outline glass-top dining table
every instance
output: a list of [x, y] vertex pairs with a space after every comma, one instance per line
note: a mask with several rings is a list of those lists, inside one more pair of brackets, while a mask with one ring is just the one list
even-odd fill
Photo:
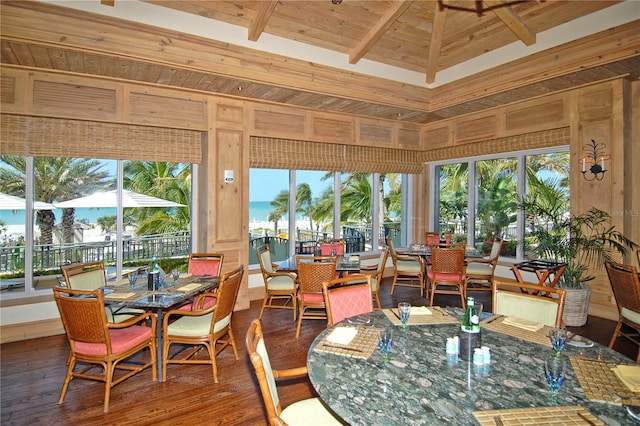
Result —
[[[336, 272], [345, 273], [355, 273], [360, 271], [360, 255], [352, 255], [346, 254], [343, 256], [336, 256]], [[313, 255], [295, 255], [286, 259], [278, 265], [277, 271], [297, 272], [297, 257], [308, 258]]]
[[[483, 321], [482, 345], [490, 347], [491, 363], [481, 367], [457, 357], [445, 355], [446, 338], [459, 334], [459, 319], [452, 315], [443, 323], [412, 325], [402, 328], [389, 310], [368, 313], [367, 324], [347, 319], [325, 330], [316, 337], [308, 352], [307, 363], [309, 378], [319, 396], [329, 408], [350, 425], [488, 425], [541, 424], [545, 415], [568, 417], [564, 424], [581, 424], [632, 425], [634, 421], [621, 404], [640, 401], [640, 393], [634, 401], [613, 395], [608, 402], [598, 402], [598, 388], [588, 388], [589, 398], [580, 380], [587, 380], [583, 369], [606, 367], [603, 371], [615, 364], [636, 365], [633, 361], [612, 350], [593, 342], [582, 347], [567, 346], [562, 353], [566, 360], [566, 379], [554, 403], [545, 377], [544, 359], [554, 354], [550, 343], [528, 341], [511, 335], [488, 329], [491, 319]], [[338, 327], [355, 327], [358, 332], [356, 336], [377, 333], [378, 328], [394, 327], [393, 346], [386, 361], [378, 348], [367, 351], [365, 338], [363, 345], [344, 349], [331, 349], [344, 345], [328, 344], [327, 339]], [[446, 319], [444, 308], [428, 307], [433, 311]], [[620, 394], [629, 398], [627, 389]]]
[[197, 295], [216, 288], [219, 284], [219, 277], [209, 276], [200, 276], [185, 274], [181, 274], [176, 283], [171, 276], [167, 275], [159, 289], [155, 291], [148, 290], [146, 276], [140, 276], [133, 288], [127, 279], [111, 283], [103, 288], [105, 304], [110, 305], [114, 315], [122, 315], [127, 313], [127, 308], [142, 309], [148, 311], [155, 312], [157, 319], [157, 368], [159, 381], [164, 381], [162, 373], [162, 354], [163, 332], [162, 328], [164, 312], [179, 307]]

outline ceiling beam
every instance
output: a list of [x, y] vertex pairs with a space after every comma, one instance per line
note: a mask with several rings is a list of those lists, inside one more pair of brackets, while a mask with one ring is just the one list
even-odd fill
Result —
[[349, 63], [354, 64], [358, 62], [384, 34], [388, 29], [397, 19], [401, 15], [410, 7], [413, 1], [395, 0], [393, 5], [388, 9], [384, 15], [361, 41], [357, 45], [351, 52], [349, 55]]
[[251, 22], [248, 28], [248, 40], [253, 41], [257, 41], [260, 36], [264, 30], [279, 0], [269, 0], [267, 1], [261, 1], [259, 6], [254, 17]]
[[437, 7], [437, 0], [434, 0], [434, 16], [427, 60], [426, 79], [426, 83], [429, 84], [434, 83], [438, 67], [440, 51], [443, 39], [446, 17], [446, 8]]
[[535, 44], [536, 40], [536, 35], [521, 19], [513, 10], [513, 9], [502, 0], [484, 0], [484, 4], [495, 13], [498, 18], [523, 42], [528, 46]]

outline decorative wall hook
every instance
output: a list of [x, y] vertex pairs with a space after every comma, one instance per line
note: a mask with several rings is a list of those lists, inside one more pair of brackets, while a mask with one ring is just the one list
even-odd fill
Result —
[[[588, 143], [583, 146], [583, 150], [586, 154], [582, 159], [582, 173], [585, 180], [589, 181], [596, 180], [602, 180], [606, 171], [605, 166], [605, 159], [603, 152], [607, 145], [603, 143], [597, 143], [592, 139], [590, 144]], [[586, 172], [590, 172], [589, 176]], [[590, 167], [587, 169], [587, 164]]]

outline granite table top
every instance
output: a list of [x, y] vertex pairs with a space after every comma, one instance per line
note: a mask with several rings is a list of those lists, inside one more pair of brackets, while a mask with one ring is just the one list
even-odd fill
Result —
[[[318, 335], [309, 349], [307, 363], [309, 377], [319, 396], [337, 415], [352, 425], [480, 425], [473, 412], [479, 411], [552, 406], [581, 406], [607, 425], [630, 425], [634, 422], [622, 406], [588, 400], [567, 357], [571, 356], [599, 359], [615, 364], [635, 364], [632, 360], [597, 343], [591, 348], [566, 347], [562, 354], [567, 358], [566, 380], [554, 405], [544, 374], [544, 359], [554, 353], [550, 347], [525, 341], [509, 335], [487, 330], [482, 330], [482, 345], [490, 347], [492, 358], [490, 366], [477, 367], [465, 360], [447, 358], [445, 351], [446, 338], [457, 335], [459, 324], [416, 325], [405, 328], [395, 327], [393, 347], [386, 362], [377, 348], [369, 358], [364, 359], [317, 351], [313, 348], [334, 328], [343, 324], [336, 324]], [[378, 327], [392, 326], [391, 322], [382, 311], [374, 311], [369, 326]]]

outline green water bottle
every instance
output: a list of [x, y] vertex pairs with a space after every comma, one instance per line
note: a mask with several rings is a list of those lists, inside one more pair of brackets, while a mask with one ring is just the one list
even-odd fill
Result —
[[465, 313], [462, 320], [459, 338], [460, 338], [460, 355], [461, 359], [469, 361], [471, 360], [475, 349], [481, 347], [482, 343], [481, 336], [481, 332], [479, 322], [479, 318], [476, 311], [474, 298], [468, 297]]
[[148, 275], [148, 291], [157, 291], [160, 279], [160, 268], [157, 260], [155, 256], [153, 256]]
[[479, 318], [476, 311], [474, 298], [470, 297], [467, 297], [467, 305], [465, 313], [462, 320], [461, 327], [462, 331], [470, 333], [479, 333], [480, 331]]

